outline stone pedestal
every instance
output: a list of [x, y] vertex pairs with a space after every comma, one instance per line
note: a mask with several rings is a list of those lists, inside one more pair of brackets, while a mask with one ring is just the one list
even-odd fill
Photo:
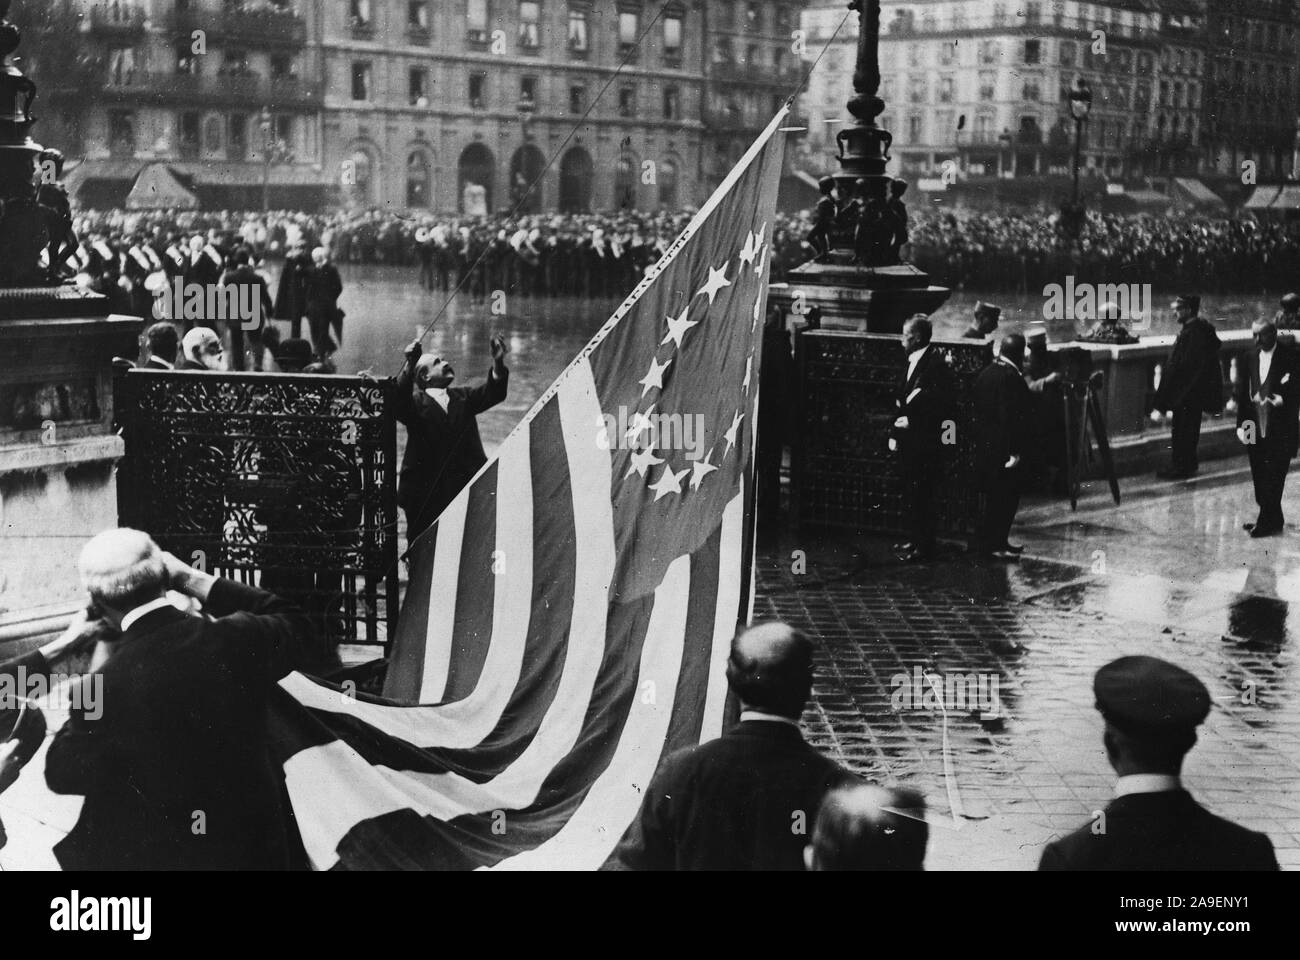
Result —
[[143, 319], [108, 314], [107, 298], [70, 287], [0, 289], [0, 657], [15, 653], [62, 629], [73, 612], [85, 602], [74, 567], [79, 550], [89, 536], [117, 522], [114, 465], [123, 453], [122, 441], [113, 431], [112, 357], [136, 357]]
[[927, 273], [910, 264], [876, 267], [866, 267], [810, 262], [792, 271], [785, 283], [770, 285], [769, 302], [778, 306], [786, 313], [806, 315], [814, 306], [821, 310], [821, 328], [877, 333], [900, 333], [906, 319], [917, 313], [930, 315], [947, 300], [951, 291], [947, 288], [931, 285]]

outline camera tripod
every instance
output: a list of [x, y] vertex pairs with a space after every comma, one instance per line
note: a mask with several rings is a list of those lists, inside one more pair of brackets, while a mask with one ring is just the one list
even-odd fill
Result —
[[1094, 440], [1115, 504], [1120, 504], [1121, 495], [1110, 446], [1108, 434], [1098, 395], [1103, 383], [1102, 371], [1095, 371], [1083, 384], [1067, 380], [1063, 394], [1066, 442], [1066, 482], [1072, 510], [1076, 510], [1080, 494], [1084, 469], [1092, 463]]

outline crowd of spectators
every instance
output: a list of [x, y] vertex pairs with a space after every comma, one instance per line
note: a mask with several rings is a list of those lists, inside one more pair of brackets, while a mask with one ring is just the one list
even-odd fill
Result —
[[[417, 268], [426, 287], [447, 290], [469, 271], [468, 292], [481, 296], [505, 286], [522, 286], [530, 296], [623, 296], [688, 223], [692, 212], [539, 215], [478, 217], [418, 215], [407, 217], [372, 210], [321, 214], [286, 211], [263, 213], [219, 211], [145, 212], [81, 211], [75, 224], [78, 236], [151, 238], [217, 231], [233, 246], [248, 245], [259, 255], [275, 259], [297, 243], [325, 247], [338, 264], [385, 264]], [[1059, 231], [1055, 214], [916, 211], [911, 214], [909, 259], [945, 286], [991, 292], [1030, 293], [1069, 274], [1085, 275], [1097, 282], [1148, 283], [1161, 290], [1197, 289], [1207, 294], [1272, 292], [1289, 288], [1300, 269], [1300, 231], [1292, 224], [1244, 219], [1088, 214], [1077, 252]], [[812, 257], [805, 239], [812, 227], [811, 212], [779, 215], [772, 231], [772, 280], [781, 281], [790, 270]]]

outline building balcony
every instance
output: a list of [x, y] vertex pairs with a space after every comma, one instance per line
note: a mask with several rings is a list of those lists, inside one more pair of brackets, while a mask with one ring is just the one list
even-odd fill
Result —
[[210, 42], [237, 44], [255, 47], [301, 47], [306, 44], [307, 32], [305, 20], [292, 9], [271, 7], [249, 8], [231, 6], [221, 11], [197, 10], [173, 11], [170, 28], [177, 33], [190, 35], [194, 30], [204, 30]]
[[786, 65], [779, 68], [767, 64], [723, 62], [713, 62], [710, 67], [710, 74], [713, 79], [724, 81], [733, 81], [774, 85], [792, 86], [802, 80], [802, 68], [798, 65]]
[[293, 78], [267, 78], [256, 74], [215, 76], [134, 71], [121, 75], [108, 77], [102, 89], [83, 90], [83, 95], [118, 100], [131, 100], [137, 103], [260, 107], [283, 108], [318, 108], [323, 102], [321, 83]]
[[100, 3], [90, 8], [87, 20], [89, 32], [113, 40], [137, 40], [143, 36], [146, 17], [145, 9], [132, 3], [118, 3]]

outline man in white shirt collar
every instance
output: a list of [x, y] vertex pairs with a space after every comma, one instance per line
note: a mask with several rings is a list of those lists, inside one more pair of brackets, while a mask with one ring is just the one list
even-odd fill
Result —
[[170, 322], [161, 321], [150, 326], [145, 334], [146, 344], [149, 355], [144, 366], [153, 369], [173, 370], [179, 344], [179, 340], [176, 329]]
[[1093, 684], [1096, 706], [1106, 722], [1103, 740], [1108, 760], [1118, 776], [1114, 800], [1077, 831], [1045, 846], [1039, 870], [1277, 870], [1277, 863], [1269, 838], [1220, 818], [1199, 805], [1181, 785], [1180, 774], [1185, 756], [1197, 741], [1196, 729], [1210, 713], [1211, 697], [1205, 685], [1187, 670], [1151, 656], [1125, 656], [1098, 669]]
[[1299, 440], [1296, 404], [1297, 378], [1300, 374], [1293, 347], [1279, 346], [1277, 330], [1272, 321], [1261, 319], [1252, 325], [1255, 349], [1246, 355], [1244, 373], [1234, 386], [1237, 408], [1238, 438], [1246, 446], [1259, 513], [1256, 522], [1244, 525], [1253, 539], [1281, 534], [1285, 527], [1282, 500], [1287, 474]]

